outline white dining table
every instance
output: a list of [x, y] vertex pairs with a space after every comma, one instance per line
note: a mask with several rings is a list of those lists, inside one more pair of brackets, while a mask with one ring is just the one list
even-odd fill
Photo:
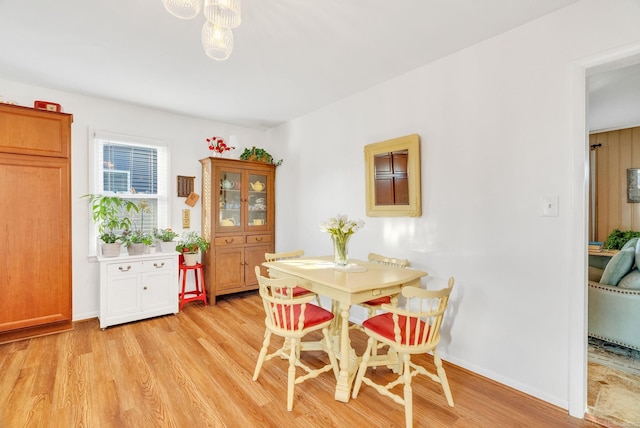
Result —
[[409, 268], [401, 268], [357, 260], [350, 260], [349, 266], [343, 268], [333, 265], [333, 257], [323, 256], [319, 257], [307, 257], [262, 263], [268, 270], [270, 276], [275, 278], [288, 277], [297, 277], [299, 285], [323, 296], [331, 298], [335, 304], [333, 305], [335, 317], [332, 332], [336, 337], [339, 348], [340, 371], [335, 393], [335, 400], [349, 402], [351, 386], [360, 359], [351, 346], [349, 334], [349, 315], [351, 306], [380, 297], [398, 294], [403, 287], [410, 285], [419, 286], [421, 277], [426, 276], [426, 272]]

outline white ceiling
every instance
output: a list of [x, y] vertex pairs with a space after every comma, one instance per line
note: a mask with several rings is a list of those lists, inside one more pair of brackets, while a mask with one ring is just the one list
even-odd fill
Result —
[[[269, 128], [297, 117], [568, 5], [577, 0], [242, 0], [242, 25], [234, 30], [235, 48], [229, 59], [221, 62], [209, 59], [201, 48], [200, 33], [204, 20], [202, 14], [190, 21], [179, 20], [165, 11], [161, 0], [0, 0], [0, 78], [18, 81], [76, 93], [122, 101], [197, 117], [261, 128]], [[11, 94], [3, 93], [0, 87], [0, 95], [11, 100]]]
[[640, 126], [640, 57], [636, 56], [624, 60], [629, 64], [609, 63], [606, 67], [614, 67], [589, 76], [588, 81], [589, 102], [588, 119], [589, 130], [593, 132], [607, 130]]

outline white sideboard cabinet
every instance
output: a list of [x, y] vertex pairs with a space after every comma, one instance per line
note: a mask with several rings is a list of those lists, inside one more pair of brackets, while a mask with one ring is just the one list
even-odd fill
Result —
[[104, 329], [109, 326], [179, 312], [178, 299], [177, 264], [178, 253], [156, 253], [137, 256], [123, 256], [112, 258], [97, 257], [100, 264], [100, 328]]

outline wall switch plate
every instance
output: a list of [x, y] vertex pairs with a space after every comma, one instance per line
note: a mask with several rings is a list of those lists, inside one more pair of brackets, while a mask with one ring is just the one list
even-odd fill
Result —
[[542, 197], [542, 216], [549, 217], [557, 217], [559, 214], [559, 200], [558, 195], [547, 195]]
[[183, 209], [182, 212], [182, 228], [185, 229], [189, 229], [190, 227], [190, 210], [188, 209]]

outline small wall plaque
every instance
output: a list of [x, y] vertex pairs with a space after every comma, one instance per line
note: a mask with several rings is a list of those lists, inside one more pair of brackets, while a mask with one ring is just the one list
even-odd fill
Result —
[[183, 209], [182, 212], [182, 225], [183, 229], [189, 229], [190, 227], [190, 210], [188, 209]]
[[177, 176], [177, 197], [188, 197], [194, 190], [194, 181], [195, 177], [183, 176]]
[[199, 195], [193, 192], [191, 192], [185, 201], [186, 204], [192, 207], [195, 206], [195, 205], [199, 199]]

